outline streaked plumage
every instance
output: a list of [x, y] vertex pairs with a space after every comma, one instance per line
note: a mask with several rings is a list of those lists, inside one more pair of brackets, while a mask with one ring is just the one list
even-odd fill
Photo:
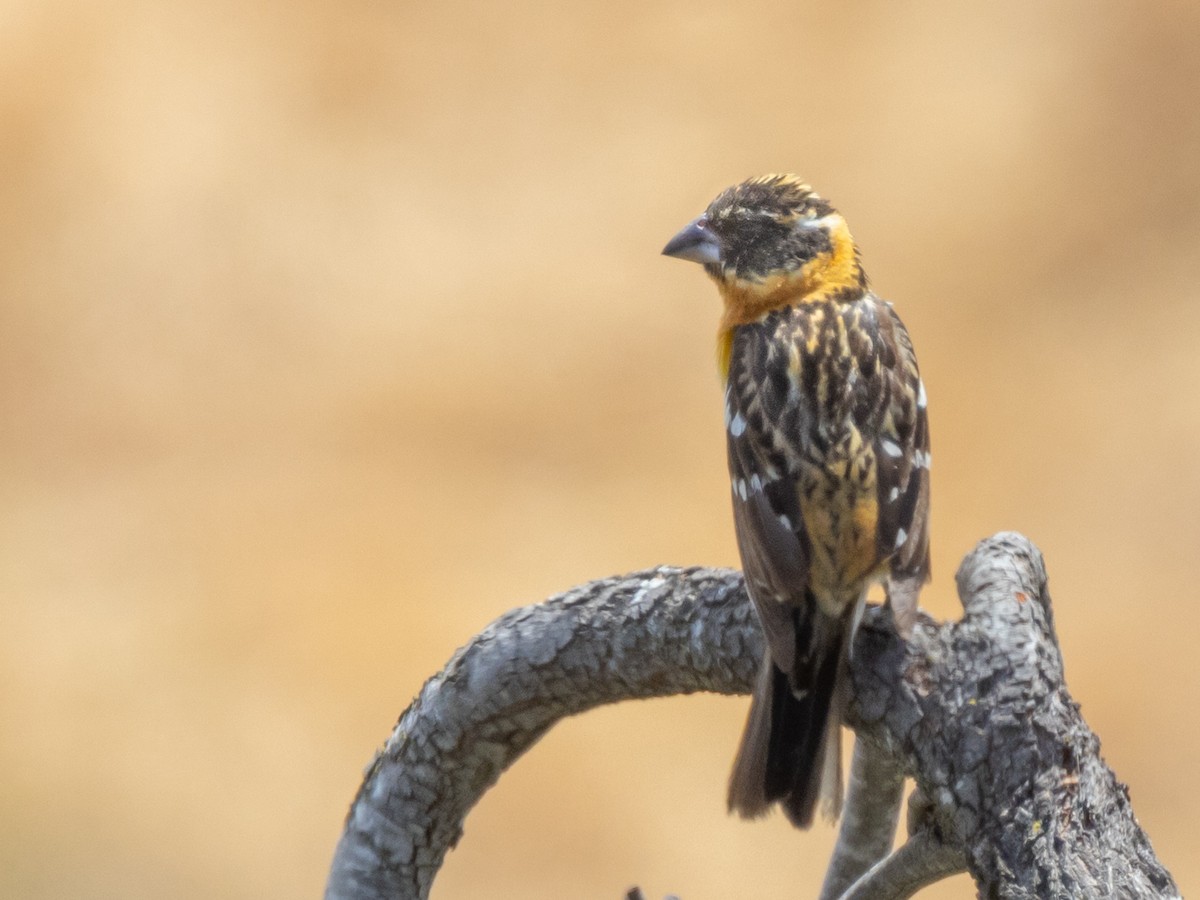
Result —
[[727, 190], [670, 242], [663, 253], [702, 263], [725, 301], [719, 339], [735, 528], [748, 589], [766, 635], [768, 650], [730, 782], [729, 808], [748, 818], [764, 814], [777, 801], [796, 825], [808, 827], [819, 800], [830, 817], [841, 809], [839, 673], [868, 587], [884, 580], [901, 630], [910, 628], [918, 586], [928, 578], [929, 444], [924, 392], [910, 338], [893, 308], [869, 291], [856, 248], [841, 214], [792, 175], [756, 178]]

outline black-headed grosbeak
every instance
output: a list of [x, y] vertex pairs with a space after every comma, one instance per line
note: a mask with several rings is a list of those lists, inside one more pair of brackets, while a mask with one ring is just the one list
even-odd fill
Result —
[[856, 245], [841, 214], [793, 175], [757, 177], [726, 190], [667, 244], [664, 254], [701, 263], [717, 285], [725, 307], [719, 333], [719, 363], [726, 383], [725, 418], [736, 535], [747, 586], [766, 636], [767, 652], [729, 784], [729, 808], [747, 818], [763, 815], [778, 801], [796, 826], [809, 827], [818, 801], [831, 819], [841, 810], [841, 671], [869, 586], [886, 580], [889, 602], [902, 633], [911, 627], [919, 587], [928, 577], [929, 446], [925, 394], [910, 337], [893, 308], [869, 290]]

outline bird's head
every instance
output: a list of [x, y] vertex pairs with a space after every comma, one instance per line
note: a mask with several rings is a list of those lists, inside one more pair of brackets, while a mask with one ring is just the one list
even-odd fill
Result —
[[854, 242], [843, 216], [794, 175], [768, 175], [747, 180], [720, 193], [703, 214], [684, 227], [663, 249], [665, 255], [701, 263], [718, 285], [735, 322], [748, 321], [778, 306], [820, 299], [840, 291], [865, 289], [866, 281]]

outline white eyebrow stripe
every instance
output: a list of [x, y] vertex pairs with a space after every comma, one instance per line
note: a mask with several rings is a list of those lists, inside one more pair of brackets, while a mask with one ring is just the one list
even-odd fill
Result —
[[808, 229], [817, 228], [826, 228], [834, 225], [837, 220], [841, 219], [841, 215], [836, 213], [817, 218], [803, 218], [798, 221], [795, 227]]

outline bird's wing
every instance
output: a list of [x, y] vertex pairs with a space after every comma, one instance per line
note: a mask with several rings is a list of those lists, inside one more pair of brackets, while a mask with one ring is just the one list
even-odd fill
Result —
[[[726, 392], [727, 446], [735, 529], [747, 587], [754, 602], [775, 664], [786, 673], [794, 670], [797, 638], [795, 612], [805, 606], [808, 583], [809, 551], [795, 481], [786, 473], [786, 460], [772, 449], [763, 432], [773, 407], [782, 406], [784, 398], [773, 394], [787, 391], [787, 385], [774, 383], [756, 366], [736, 366], [746, 380], [731, 379]], [[762, 359], [764, 334], [747, 334], [732, 351]]]
[[889, 402], [875, 440], [878, 501], [877, 547], [881, 558], [890, 558], [890, 582], [905, 588], [897, 593], [897, 615], [907, 622], [915, 612], [915, 590], [929, 578], [929, 541], [930, 449], [925, 390], [918, 370], [910, 338], [890, 306], [880, 303], [882, 308], [878, 316], [881, 359], [895, 362], [882, 368], [889, 383]]

